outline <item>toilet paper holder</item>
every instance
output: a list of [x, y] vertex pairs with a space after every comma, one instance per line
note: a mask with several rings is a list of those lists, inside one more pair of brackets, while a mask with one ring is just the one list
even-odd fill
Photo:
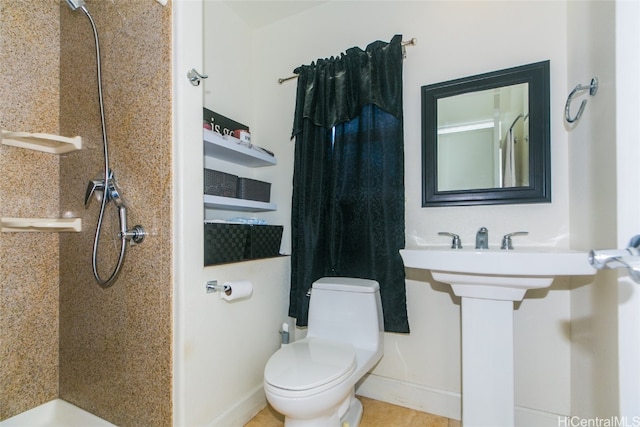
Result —
[[206, 286], [206, 292], [209, 293], [219, 292], [223, 292], [227, 295], [231, 295], [232, 291], [232, 289], [230, 285], [226, 284], [219, 285], [216, 280], [210, 280], [212, 281], [207, 281]]

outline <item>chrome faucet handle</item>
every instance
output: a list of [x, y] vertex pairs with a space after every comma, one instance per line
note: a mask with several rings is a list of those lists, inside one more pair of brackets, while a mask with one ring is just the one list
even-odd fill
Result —
[[439, 232], [438, 235], [452, 237], [452, 241], [451, 248], [454, 249], [462, 249], [461, 239], [460, 239], [459, 235], [453, 233], [447, 232]]
[[87, 209], [91, 199], [94, 194], [97, 200], [101, 203], [103, 197], [107, 197], [107, 202], [110, 200], [113, 186], [112, 182], [113, 180], [113, 172], [110, 168], [106, 179], [109, 181], [108, 189], [103, 177], [99, 177], [89, 182], [85, 194], [84, 205]]
[[88, 185], [86, 191], [85, 195], [84, 204], [85, 208], [87, 208], [91, 199], [91, 197], [95, 194], [97, 201], [101, 201], [103, 196], [104, 190], [104, 180], [98, 179], [94, 180], [91, 180]]
[[525, 231], [521, 231], [517, 232], [514, 232], [504, 235], [502, 240], [501, 247], [502, 250], [513, 250], [512, 236], [521, 236], [528, 235], [529, 233]]

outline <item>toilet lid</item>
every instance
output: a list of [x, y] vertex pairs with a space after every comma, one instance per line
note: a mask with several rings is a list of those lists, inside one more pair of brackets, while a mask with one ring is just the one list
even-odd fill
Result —
[[355, 370], [356, 364], [355, 352], [351, 345], [317, 339], [308, 339], [297, 341], [278, 350], [269, 360], [265, 368], [265, 381], [275, 387], [295, 391], [316, 388], [341, 379], [349, 375]]

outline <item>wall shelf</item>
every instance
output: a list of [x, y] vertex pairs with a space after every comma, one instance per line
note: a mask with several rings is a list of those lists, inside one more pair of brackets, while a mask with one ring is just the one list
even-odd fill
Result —
[[261, 151], [241, 145], [238, 139], [228, 136], [223, 136], [213, 131], [207, 129], [203, 129], [204, 155], [210, 157], [237, 164], [250, 167], [254, 167], [271, 166], [277, 164], [277, 159], [273, 156]]
[[209, 195], [204, 195], [204, 204], [205, 208], [249, 212], [272, 211], [277, 210], [277, 205], [272, 203], [263, 202], [250, 200], [226, 197]]
[[[1, 130], [0, 135], [0, 143], [5, 145], [44, 152], [52, 154], [62, 154], [80, 150], [82, 146], [82, 138], [78, 136], [72, 138], [49, 134], [40, 133], [14, 132], [6, 130]], [[81, 218], [24, 218], [2, 217], [0, 220], [0, 232], [81, 232]]]
[[73, 138], [41, 133], [15, 132], [2, 130], [0, 134], [0, 143], [11, 146], [45, 152], [53, 154], [62, 154], [82, 149], [82, 139], [80, 136], [72, 137]]
[[59, 219], [41, 218], [18, 218], [4, 217], [0, 219], [2, 233], [3, 232], [81, 232], [81, 218], [63, 218]]
[[[277, 164], [277, 159], [273, 156], [261, 151], [241, 145], [239, 139], [229, 136], [223, 136], [216, 132], [207, 129], [203, 129], [203, 146], [204, 156], [249, 167], [253, 167], [272, 166]], [[251, 200], [237, 198], [208, 195], [204, 194], [204, 207], [210, 209], [227, 210], [247, 212], [273, 211], [277, 210], [276, 204]]]

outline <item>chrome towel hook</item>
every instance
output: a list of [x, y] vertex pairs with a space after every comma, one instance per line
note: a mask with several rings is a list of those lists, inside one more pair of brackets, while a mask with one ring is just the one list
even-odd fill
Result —
[[190, 82], [193, 86], [199, 86], [202, 79], [207, 79], [209, 75], [201, 74], [194, 68], [193, 68], [187, 72], [187, 77]]
[[579, 109], [575, 117], [571, 118], [570, 113], [570, 109], [573, 98], [577, 93], [582, 91], [589, 90], [589, 95], [592, 96], [596, 95], [598, 87], [598, 81], [597, 76], [591, 79], [590, 85], [586, 86], [584, 85], [577, 85], [570, 93], [567, 99], [565, 107], [565, 118], [568, 123], [573, 123], [579, 119], [583, 113], [587, 103], [587, 100], [583, 100], [580, 105]]

